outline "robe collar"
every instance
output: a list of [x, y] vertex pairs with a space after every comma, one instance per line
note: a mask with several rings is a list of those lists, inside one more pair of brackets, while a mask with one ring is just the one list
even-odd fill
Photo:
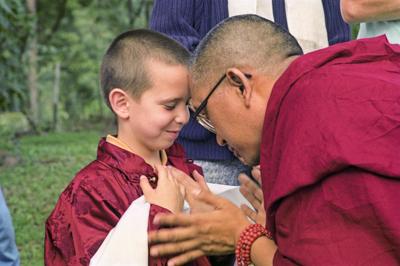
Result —
[[[129, 182], [138, 183], [140, 182], [140, 176], [144, 175], [148, 177], [151, 185], [154, 187], [156, 185], [158, 178], [152, 166], [145, 162], [143, 158], [136, 154], [106, 141], [106, 138], [102, 138], [99, 142], [97, 156], [97, 161], [109, 167], [111, 167], [122, 173], [126, 177]], [[178, 144], [175, 144], [166, 150], [167, 157], [166, 165], [171, 165], [187, 173], [188, 173], [188, 168], [187, 168], [183, 150]]]
[[[115, 136], [111, 135], [107, 135], [106, 140], [106, 142], [110, 143], [118, 147], [128, 151], [135, 154], [135, 153], [126, 143], [119, 139]], [[168, 157], [165, 150], [160, 150], [159, 152], [161, 164], [164, 166], [167, 164], [168, 158]]]

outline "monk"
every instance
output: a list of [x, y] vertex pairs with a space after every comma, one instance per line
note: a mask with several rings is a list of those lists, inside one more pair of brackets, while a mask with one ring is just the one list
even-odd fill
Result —
[[197, 197], [198, 202], [212, 206], [214, 210], [205, 213], [160, 215], [155, 218], [156, 223], [165, 226], [175, 226], [179, 228], [165, 229], [150, 234], [150, 241], [155, 244], [150, 250], [152, 257], [179, 253], [169, 261], [169, 265], [180, 265], [205, 254], [237, 253], [238, 265], [306, 265], [400, 265], [400, 47], [389, 43], [384, 36], [339, 44], [304, 55], [296, 40], [286, 31], [269, 21], [254, 15], [231, 17], [215, 27], [198, 46], [191, 68], [191, 89], [192, 103], [195, 114], [205, 127], [216, 132], [218, 144], [226, 145], [247, 165], [261, 165], [262, 188], [267, 219], [264, 228], [250, 223], [239, 209], [228, 202], [204, 190]]

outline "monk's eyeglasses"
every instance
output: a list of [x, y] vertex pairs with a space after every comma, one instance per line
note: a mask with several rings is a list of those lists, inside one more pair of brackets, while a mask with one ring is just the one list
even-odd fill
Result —
[[[207, 116], [203, 111], [207, 104], [209, 99], [212, 94], [219, 86], [224, 80], [226, 78], [226, 74], [224, 74], [212, 88], [208, 94], [203, 101], [202, 101], [197, 109], [194, 108], [191, 101], [189, 103], [189, 108], [194, 112], [193, 117], [197, 120], [199, 124], [209, 131], [213, 133], [216, 133], [215, 128]], [[246, 78], [250, 79], [252, 76], [249, 74], [244, 74]]]

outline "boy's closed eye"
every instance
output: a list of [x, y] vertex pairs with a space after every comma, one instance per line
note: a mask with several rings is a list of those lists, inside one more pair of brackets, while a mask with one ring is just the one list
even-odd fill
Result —
[[174, 100], [166, 102], [163, 103], [164, 108], [167, 110], [172, 110], [176, 108], [178, 104], [184, 104], [187, 108], [189, 104], [189, 99], [174, 99]]
[[168, 110], [173, 110], [176, 106], [178, 104], [174, 103], [166, 103], [168, 104], [164, 104], [164, 108]]

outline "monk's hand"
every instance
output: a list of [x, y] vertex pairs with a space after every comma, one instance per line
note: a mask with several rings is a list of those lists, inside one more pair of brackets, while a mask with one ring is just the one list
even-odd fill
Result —
[[264, 202], [263, 193], [261, 187], [260, 188], [261, 182], [261, 177], [260, 168], [257, 166], [253, 168], [251, 174], [258, 183], [254, 182], [250, 177], [243, 173], [239, 175], [239, 180], [241, 184], [240, 191], [245, 198], [249, 201], [253, 208], [253, 209], [249, 208], [246, 204], [241, 205], [241, 210], [242, 208], [243, 213], [256, 223], [260, 224], [265, 226], [266, 222], [266, 215], [264, 207]]
[[144, 196], [146, 201], [152, 204], [155, 204], [162, 207], [167, 209], [174, 213], [177, 213], [181, 211], [183, 207], [184, 196], [185, 192], [184, 189], [173, 176], [169, 167], [161, 166], [156, 166], [156, 171], [158, 178], [157, 186], [154, 190], [150, 184], [147, 177], [142, 175], [140, 178], [140, 185], [143, 191]]
[[214, 211], [200, 213], [169, 215], [157, 215], [154, 222], [163, 226], [174, 227], [172, 228], [155, 231], [149, 233], [149, 240], [152, 245], [150, 251], [150, 255], [155, 257], [162, 256], [175, 256], [169, 260], [168, 265], [182, 265], [204, 255], [220, 255], [234, 253], [235, 247], [241, 233], [250, 222], [240, 209], [226, 199], [217, 196], [208, 191], [202, 191], [197, 197], [198, 200], [214, 208]]
[[204, 177], [195, 170], [192, 174], [193, 178], [176, 168], [171, 168], [171, 172], [173, 176], [178, 182], [181, 185], [185, 188], [185, 198], [189, 205], [191, 213], [211, 211], [215, 209], [213, 207], [201, 201], [197, 201], [197, 196], [203, 191], [210, 191], [204, 179]]

